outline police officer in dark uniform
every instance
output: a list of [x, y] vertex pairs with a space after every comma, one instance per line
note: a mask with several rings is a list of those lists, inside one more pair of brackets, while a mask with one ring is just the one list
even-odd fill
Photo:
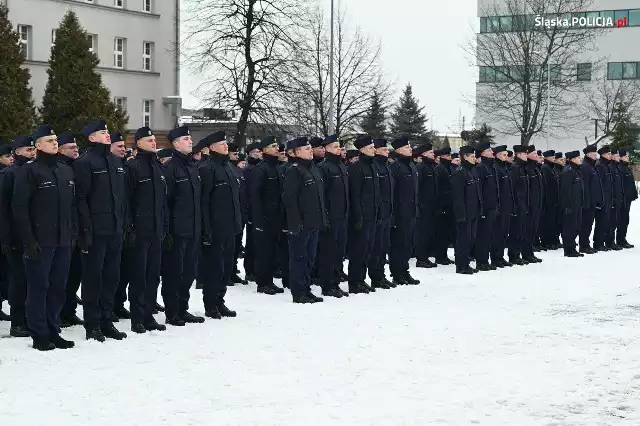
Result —
[[584, 204], [584, 188], [580, 166], [582, 162], [579, 151], [566, 152], [567, 166], [560, 177], [560, 200], [563, 211], [563, 247], [565, 257], [582, 257], [585, 255], [576, 251], [576, 238], [579, 232]]
[[509, 262], [515, 265], [525, 265], [530, 263], [521, 257], [523, 253], [523, 241], [525, 237], [525, 227], [528, 220], [529, 204], [529, 183], [526, 169], [527, 163], [527, 146], [515, 145], [513, 148], [515, 159], [510, 169], [510, 176], [513, 187], [513, 193], [514, 207], [510, 222], [510, 227], [509, 236], [507, 241]]
[[330, 135], [322, 142], [325, 152], [323, 161], [316, 166], [324, 183], [323, 187], [326, 213], [328, 218], [328, 227], [320, 230], [315, 264], [317, 268], [322, 289], [322, 295], [340, 298], [349, 294], [340, 289], [342, 266], [346, 248], [347, 238], [349, 203], [349, 184], [347, 167], [342, 163], [341, 155], [342, 151], [340, 142], [336, 135]]
[[590, 237], [593, 227], [596, 211], [601, 210], [603, 202], [603, 191], [600, 178], [595, 168], [597, 156], [596, 152], [598, 148], [594, 145], [590, 145], [582, 150], [585, 155], [584, 160], [579, 169], [581, 175], [584, 188], [584, 204], [579, 233], [579, 249], [580, 253], [589, 254], [594, 254], [595, 252], [591, 246]]
[[[240, 187], [240, 194], [239, 194], [242, 213], [242, 221], [241, 232], [236, 235], [234, 251], [234, 272], [231, 278], [230, 284], [248, 284], [248, 281], [239, 276], [238, 264], [238, 260], [241, 256], [244, 250], [243, 243], [243, 239], [245, 226], [249, 220], [249, 197], [247, 183], [243, 171], [238, 165], [242, 161], [246, 161], [246, 157], [242, 154], [239, 153], [239, 146], [235, 143], [228, 143], [229, 151], [229, 162], [239, 181]], [[241, 161], [241, 155], [243, 159]]]
[[492, 243], [495, 241], [495, 227], [501, 200], [496, 172], [494, 166], [494, 154], [489, 142], [481, 142], [476, 147], [476, 154], [480, 154], [479, 162], [474, 171], [478, 179], [478, 183], [482, 192], [482, 205], [483, 209], [478, 220], [475, 244], [476, 269], [480, 271], [488, 271], [497, 269], [497, 266], [489, 264]]
[[622, 179], [624, 195], [624, 203], [620, 212], [620, 216], [616, 238], [616, 243], [620, 246], [626, 249], [634, 248], [634, 246], [628, 242], [626, 238], [629, 221], [631, 203], [638, 198], [638, 192], [636, 188], [634, 176], [629, 166], [629, 158], [627, 150], [620, 150], [619, 153], [620, 161], [619, 165]]
[[559, 199], [559, 176], [555, 167], [555, 150], [548, 150], [543, 153], [544, 162], [541, 169], [544, 185], [544, 206], [540, 222], [540, 232], [542, 248], [548, 250], [554, 250], [558, 248], [555, 243], [558, 218], [557, 219]]
[[475, 241], [477, 230], [478, 221], [483, 211], [481, 194], [482, 189], [474, 172], [475, 162], [475, 154], [472, 146], [462, 146], [460, 150], [461, 164], [454, 172], [451, 179], [452, 191], [453, 212], [456, 223], [456, 234], [455, 253], [456, 273], [470, 275], [478, 271], [470, 267], [470, 253]]
[[613, 187], [612, 176], [610, 168], [610, 160], [611, 158], [610, 149], [607, 145], [597, 150], [600, 157], [595, 167], [601, 182], [603, 197], [602, 208], [595, 211], [595, 225], [593, 241], [593, 249], [596, 251], [611, 251], [610, 247], [605, 245], [609, 234], [610, 220], [611, 212], [613, 201]]
[[[2, 307], [3, 301], [8, 299], [9, 279], [8, 261], [4, 254], [0, 253], [0, 321], [10, 321], [10, 316], [2, 311]], [[11, 144], [3, 140], [0, 146], [0, 203], [2, 203], [2, 180], [4, 176], [4, 171], [13, 163], [13, 159], [11, 151]], [[1, 229], [8, 226], [8, 223], [0, 222], [0, 236], [1, 235], [6, 233], [6, 231]]]
[[280, 175], [277, 168], [279, 164], [279, 150], [277, 140], [272, 136], [267, 136], [260, 142], [259, 146], [262, 152], [262, 160], [252, 171], [249, 189], [250, 208], [256, 246], [256, 272], [257, 292], [272, 295], [283, 293], [283, 289], [275, 285], [274, 278], [277, 265], [278, 243], [283, 228], [282, 217], [282, 212], [284, 208], [282, 204]]
[[[286, 208], [283, 208], [282, 218], [283, 228], [280, 236], [278, 250], [278, 261], [282, 275], [282, 283], [284, 288], [289, 288], [289, 232], [287, 228]], [[293, 154], [293, 150], [287, 149], [285, 144], [282, 144], [279, 148], [280, 151], [284, 153], [285, 161], [281, 161], [277, 168], [280, 178], [280, 182], [284, 185], [285, 175], [287, 171], [291, 166], [295, 160]], [[281, 188], [281, 194], [284, 189], [283, 185]]]
[[325, 149], [323, 145], [323, 139], [319, 137], [312, 137], [309, 142], [313, 150], [313, 156], [312, 165], [315, 166], [324, 160], [326, 154]]
[[617, 230], [620, 213], [624, 205], [624, 191], [622, 177], [619, 166], [619, 154], [617, 149], [612, 149], [610, 166], [612, 179], [612, 206], [610, 220], [609, 232], [607, 236], [607, 245], [612, 249], [618, 251], [623, 249], [615, 241], [616, 230]]
[[[559, 248], [563, 247], [560, 241], [560, 237], [562, 232], [562, 219], [563, 213], [560, 205], [558, 201], [556, 213], [556, 226], [554, 234], [554, 247]], [[560, 176], [565, 168], [565, 160], [562, 152], [555, 152], [555, 160], [554, 169], [557, 175]]]
[[498, 268], [513, 266], [510, 262], [507, 262], [504, 258], [512, 213], [514, 212], [513, 185], [509, 171], [508, 153], [505, 144], [492, 149], [495, 157], [494, 166], [498, 187], [500, 204], [497, 212], [491, 246], [491, 265]]
[[[77, 293], [80, 287], [82, 276], [82, 264], [81, 251], [77, 244], [72, 251], [66, 288], [66, 296], [64, 306], [61, 313], [60, 318], [61, 327], [64, 328], [77, 325], [83, 325], [84, 323], [76, 314], [78, 302]], [[58, 157], [61, 162], [72, 168], [75, 160], [79, 157], [78, 146], [74, 137], [69, 131], [58, 136]]]
[[201, 191], [200, 178], [195, 161], [191, 156], [193, 144], [189, 128], [184, 125], [169, 131], [168, 138], [172, 144], [171, 161], [167, 163], [164, 172], [167, 187], [168, 233], [163, 242], [164, 250], [162, 261], [165, 266], [163, 275], [162, 294], [165, 307], [166, 324], [183, 327], [186, 323], [203, 323], [205, 318], [188, 313], [191, 286], [196, 274], [198, 248], [201, 242]]
[[436, 208], [435, 242], [435, 263], [441, 265], [449, 265], [454, 263], [448, 256], [447, 251], [451, 243], [453, 243], [455, 232], [455, 221], [453, 217], [452, 202], [451, 176], [455, 168], [452, 164], [451, 152], [451, 148], [442, 148], [435, 153], [439, 164], [435, 167], [438, 189]]
[[86, 338], [102, 342], [107, 337], [122, 341], [127, 335], [119, 331], [113, 325], [114, 300], [119, 280], [126, 203], [125, 196], [125, 175], [123, 163], [111, 154], [111, 140], [105, 120], [90, 122], [83, 130], [83, 134], [89, 141], [90, 145], [85, 153], [73, 163], [76, 180], [79, 232], [78, 243], [83, 263], [82, 297]]
[[372, 290], [379, 288], [384, 289], [395, 288], [397, 285], [385, 277], [385, 266], [387, 262], [387, 257], [390, 252], [391, 225], [394, 209], [394, 185], [392, 173], [388, 159], [389, 155], [389, 150], [386, 139], [374, 139], [375, 155], [373, 165], [374, 171], [378, 176], [380, 192], [380, 200], [378, 212], [376, 216], [376, 227], [372, 250], [367, 267], [371, 283]]
[[128, 205], [127, 231], [125, 239], [131, 261], [130, 270], [129, 298], [131, 313], [131, 331], [140, 334], [155, 330], [160, 331], [166, 330], [166, 326], [158, 323], [153, 316], [161, 272], [162, 241], [168, 237], [168, 220], [166, 196], [167, 190], [163, 169], [156, 155], [156, 141], [152, 130], [145, 126], [136, 131], [134, 138], [137, 149], [137, 155], [129, 164], [126, 181], [126, 190]]
[[348, 273], [349, 292], [354, 294], [361, 293], [369, 293], [373, 289], [365, 283], [366, 269], [375, 239], [376, 224], [380, 201], [380, 195], [379, 178], [373, 166], [375, 150], [372, 138], [367, 135], [359, 135], [354, 144], [360, 152], [360, 160], [349, 167], [349, 182], [350, 208], [348, 238], [348, 256], [349, 260]]
[[203, 246], [202, 259], [205, 273], [204, 280], [203, 297], [205, 308], [205, 315], [210, 318], [219, 319], [223, 317], [236, 317], [236, 312], [229, 309], [225, 304], [226, 287], [233, 273], [234, 248], [236, 235], [241, 231], [242, 215], [239, 196], [240, 184], [238, 179], [229, 162], [227, 141], [224, 132], [220, 131], [205, 137], [206, 143], [209, 147], [210, 155], [209, 161], [199, 167], [202, 189]]
[[433, 268], [438, 265], [428, 259], [434, 256], [434, 240], [436, 209], [436, 205], [438, 193], [436, 170], [436, 166], [433, 148], [431, 144], [428, 143], [416, 148], [414, 153], [419, 155], [421, 159], [421, 163], [417, 166], [419, 177], [419, 217], [417, 221], [416, 236], [416, 246], [415, 251], [417, 259], [416, 266], [419, 268]]
[[[248, 201], [248, 209], [247, 213], [248, 217], [248, 221], [246, 224], [246, 233], [244, 263], [245, 278], [247, 281], [254, 282], [256, 281], [256, 273], [255, 269], [256, 263], [256, 250], [254, 232], [254, 227], [251, 221], [251, 205]], [[251, 175], [254, 169], [262, 160], [262, 154], [259, 143], [252, 143], [246, 147], [247, 159], [247, 166], [243, 172], [247, 188], [247, 193], [251, 185]]]
[[409, 261], [413, 252], [416, 224], [419, 206], [418, 195], [419, 190], [418, 173], [416, 166], [412, 161], [412, 149], [409, 143], [409, 139], [405, 137], [399, 137], [392, 142], [397, 161], [390, 166], [393, 178], [394, 207], [391, 228], [391, 241], [389, 257], [390, 270], [394, 283], [398, 285], [416, 285], [421, 282], [411, 276], [409, 270]]
[[523, 243], [522, 250], [522, 258], [530, 263], [539, 263], [543, 261], [539, 258], [534, 255], [534, 247], [538, 233], [538, 228], [542, 209], [544, 192], [542, 175], [538, 167], [538, 163], [539, 157], [534, 146], [532, 145], [527, 148], [527, 160], [526, 170], [529, 187], [529, 207], [525, 222]]
[[34, 161], [26, 164], [20, 169], [16, 177], [12, 204], [14, 220], [24, 251], [24, 259], [27, 282], [27, 324], [33, 340], [33, 347], [41, 351], [48, 351], [56, 348], [65, 349], [74, 347], [75, 343], [60, 337], [60, 315], [65, 299], [65, 289], [71, 256], [72, 246], [77, 236], [77, 220], [74, 175], [72, 169], [58, 160], [58, 146], [56, 134], [50, 125], [44, 124], [37, 128], [33, 136], [33, 143], [37, 150], [37, 155]]
[[23, 248], [18, 235], [18, 225], [14, 220], [12, 210], [12, 204], [14, 193], [14, 185], [16, 177], [21, 167], [34, 158], [36, 152], [32, 136], [19, 136], [12, 141], [15, 162], [4, 171], [2, 183], [2, 202], [0, 206], [1, 216], [0, 222], [4, 224], [0, 238], [4, 255], [8, 260], [10, 278], [8, 294], [9, 298], [11, 322], [10, 335], [14, 337], [30, 337], [30, 333], [27, 327], [25, 306], [27, 294], [27, 288], [23, 255]]
[[322, 184], [318, 181], [318, 177], [311, 172], [313, 151], [306, 137], [291, 140], [287, 147], [294, 150], [295, 159], [286, 173], [283, 191], [283, 201], [285, 206], [289, 233], [289, 256], [290, 260], [289, 283], [294, 303], [304, 304], [322, 302], [323, 298], [315, 296], [311, 291], [311, 270], [315, 260], [319, 230], [329, 226], [324, 203]]

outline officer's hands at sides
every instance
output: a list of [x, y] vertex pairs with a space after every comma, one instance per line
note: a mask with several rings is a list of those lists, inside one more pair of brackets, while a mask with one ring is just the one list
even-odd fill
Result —
[[202, 245], [208, 247], [210, 247], [212, 244], [212, 238], [211, 236], [207, 234], [203, 234], [202, 237]]
[[330, 232], [331, 230], [330, 224], [325, 222], [321, 228], [321, 232]]
[[87, 254], [92, 244], [92, 235], [88, 233], [82, 233], [79, 238], [78, 243], [78, 245], [81, 251]]
[[130, 228], [126, 231], [125, 238], [125, 245], [127, 248], [131, 248], [135, 246], [136, 242], [136, 236], [135, 229], [131, 228]]
[[37, 242], [33, 242], [28, 244], [24, 247], [24, 258], [29, 260], [33, 260], [34, 259], [41, 253], [41, 249], [39, 244]]
[[300, 234], [302, 232], [303, 228], [302, 224], [299, 225], [293, 229], [290, 230], [290, 234], [296, 236]]
[[572, 213], [572, 210], [568, 208], [567, 207], [564, 211], [565, 214], [568, 215]]
[[163, 241], [163, 247], [164, 251], [169, 251], [172, 249], [174, 240], [172, 234], [168, 233], [167, 232], [164, 236]]
[[361, 220], [357, 220], [354, 225], [354, 229], [358, 231], [362, 230], [363, 226], [363, 221]]

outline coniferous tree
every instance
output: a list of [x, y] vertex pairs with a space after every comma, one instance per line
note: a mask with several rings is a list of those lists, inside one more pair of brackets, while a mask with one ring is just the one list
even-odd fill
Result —
[[83, 127], [92, 120], [103, 119], [107, 121], [110, 132], [124, 132], [128, 117], [111, 99], [109, 90], [102, 84], [102, 77], [96, 69], [99, 63], [97, 55], [89, 50], [90, 42], [88, 34], [81, 26], [76, 14], [72, 11], [68, 11], [63, 18], [56, 33], [55, 43], [52, 49], [47, 72], [49, 77], [40, 111], [43, 121], [52, 125], [57, 132], [70, 131], [80, 139]]
[[35, 108], [32, 97], [32, 92], [29, 85], [30, 73], [28, 69], [24, 67], [24, 57], [18, 44], [19, 40], [18, 34], [13, 29], [8, 17], [8, 9], [0, 4], [0, 55], [2, 62], [0, 69], [0, 140], [9, 140], [19, 135], [27, 135], [31, 133], [35, 122]]
[[442, 148], [451, 148], [450, 141], [449, 142], [448, 136], [445, 136], [443, 141], [442, 144]]
[[629, 107], [625, 102], [618, 102], [613, 108], [612, 114], [613, 118], [614, 128], [611, 134], [612, 141], [611, 146], [617, 149], [624, 149], [628, 151], [633, 151], [638, 142], [639, 130], [638, 126], [632, 123]]
[[408, 83], [402, 94], [399, 103], [391, 115], [392, 120], [391, 125], [391, 133], [396, 137], [405, 136], [412, 140], [416, 140], [427, 133], [426, 126], [427, 119], [423, 111], [424, 107], [420, 107], [412, 92], [412, 86]]
[[374, 92], [373, 95], [370, 107], [366, 114], [361, 121], [361, 126], [364, 133], [368, 134], [374, 138], [384, 138], [387, 133], [386, 118], [386, 109], [382, 103], [382, 100], [378, 92]]

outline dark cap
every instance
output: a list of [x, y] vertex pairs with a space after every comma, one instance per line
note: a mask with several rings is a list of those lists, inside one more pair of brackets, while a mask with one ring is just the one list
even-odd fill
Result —
[[309, 145], [309, 139], [306, 137], [299, 137], [288, 142], [287, 145], [287, 149], [294, 149]]
[[505, 145], [499, 145], [501, 146], [494, 147], [493, 150], [494, 154], [507, 151], [507, 146]]
[[459, 153], [455, 153], [451, 154], [452, 159], [455, 159], [460, 157]]
[[512, 158], [514, 154], [514, 152], [510, 150], [507, 150], [508, 157]]
[[168, 148], [164, 148], [157, 151], [157, 157], [160, 159], [166, 158], [170, 158], [173, 154], [173, 150]]
[[474, 154], [475, 152], [474, 148], [470, 146], [466, 145], [461, 147], [460, 146], [459, 152], [460, 156], [466, 156], [464, 155]]
[[565, 155], [565, 157], [569, 160], [576, 158], [580, 156], [580, 151], [570, 151], [572, 152], [567, 152]]
[[482, 142], [478, 144], [477, 145], [475, 149], [478, 153], [481, 153], [491, 147], [489, 142]]
[[555, 158], [558, 159], [564, 158], [563, 157], [563, 153], [561, 152], [556, 152], [555, 154]]
[[230, 152], [234, 152], [234, 153], [239, 151], [239, 147], [235, 142], [231, 142], [229, 143], [228, 144], [228, 151]]
[[62, 146], [66, 144], [76, 143], [76, 140], [72, 133], [68, 132], [65, 132], [58, 136], [58, 146]]
[[417, 157], [421, 157], [424, 152], [428, 151], [427, 147], [425, 145], [421, 145], [412, 149], [412, 157], [416, 158]]
[[599, 155], [602, 155], [610, 153], [610, 147], [608, 146], [603, 146], [597, 151]]
[[200, 153], [203, 149], [208, 147], [209, 145], [209, 140], [208, 136], [205, 136], [205, 137], [198, 141], [198, 142], [192, 149], [192, 155]]
[[526, 147], [526, 153], [528, 154], [532, 153], [536, 151], [536, 149], [535, 145], [530, 145]]
[[518, 154], [519, 153], [527, 153], [527, 147], [522, 145], [514, 145], [513, 148], [514, 153]]
[[391, 144], [394, 149], [395, 150], [403, 147], [409, 145], [409, 139], [406, 137], [400, 137], [395, 139], [394, 139]]
[[373, 143], [375, 148], [382, 148], [387, 146], [388, 142], [386, 139], [373, 139]]
[[361, 135], [356, 138], [354, 145], [358, 150], [370, 145], [373, 144], [373, 140], [371, 136], [367, 135]]
[[542, 156], [542, 151], [541, 150], [537, 150], [537, 154], [540, 156]]
[[261, 146], [259, 142], [255, 142], [246, 146], [245, 152], [248, 153], [250, 153], [255, 150], [261, 150]]
[[147, 137], [153, 136], [153, 132], [149, 127], [145, 126], [140, 128], [135, 132], [134, 139], [136, 142], [141, 139]]
[[555, 151], [553, 150], [548, 150], [544, 152], [543, 151], [542, 156], [546, 158], [547, 157], [555, 157]]
[[217, 143], [226, 141], [226, 135], [224, 131], [218, 131], [209, 135], [209, 142], [208, 140], [209, 145], [211, 145]]
[[359, 151], [354, 149], [352, 150], [347, 150], [346, 153], [346, 158], [349, 160], [355, 157], [358, 157], [359, 155]]
[[33, 147], [35, 143], [34, 144], [34, 140], [32, 136], [17, 136], [12, 142], [11, 146], [14, 151], [19, 148], [26, 147]]
[[285, 153], [286, 149], [286, 148], [285, 144], [282, 143], [278, 145], [278, 152], [281, 153]]
[[311, 148], [317, 148], [323, 146], [323, 139], [318, 137], [313, 137], [309, 140], [309, 144], [313, 147]]
[[269, 146], [277, 143], [276, 138], [273, 136], [266, 136], [257, 144], [259, 148], [258, 149], [262, 150]]
[[339, 139], [337, 135], [329, 135], [323, 140], [322, 145], [323, 146], [339, 141]]
[[451, 148], [449, 147], [444, 147], [437, 151], [437, 155], [440, 156], [447, 155], [451, 155]]
[[614, 155], [618, 154], [618, 150], [614, 148], [611, 148], [611, 154]]
[[55, 135], [55, 132], [50, 124], [43, 124], [39, 126], [38, 126], [35, 131], [32, 137], [34, 142], [43, 137]]
[[171, 142], [181, 137], [188, 136], [190, 135], [190, 130], [185, 124], [181, 126], [173, 129], [169, 132], [168, 136], [168, 140]]
[[8, 143], [0, 145], [0, 156], [10, 155], [12, 151], [12, 148], [10, 143]]
[[583, 152], [584, 154], [593, 153], [597, 152], [597, 148], [595, 144], [591, 144], [593, 145], [589, 145], [583, 149]]
[[105, 120], [97, 120], [89, 123], [84, 127], [82, 132], [84, 137], [87, 138], [92, 134], [99, 131], [103, 131], [107, 130], [107, 124]]
[[618, 151], [620, 157], [623, 157], [629, 154], [628, 153], [626, 150], [622, 149], [620, 149], [619, 152]]
[[110, 135], [111, 142], [112, 144], [115, 143], [119, 142], [124, 141], [124, 138], [122, 134], [120, 133], [114, 133]]

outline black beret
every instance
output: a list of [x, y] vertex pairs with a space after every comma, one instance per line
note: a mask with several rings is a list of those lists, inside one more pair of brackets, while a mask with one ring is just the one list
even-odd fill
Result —
[[619, 153], [620, 157], [623, 157], [629, 154], [628, 153], [626, 150], [622, 149], [618, 151], [620, 152]]
[[513, 148], [514, 153], [527, 153], [527, 147], [522, 145], [514, 145]]
[[276, 138], [273, 136], [268, 136], [264, 138], [256, 145], [258, 145], [260, 150], [261, 150], [269, 146], [277, 143]]
[[309, 145], [309, 139], [306, 137], [301, 137], [292, 140], [287, 143], [287, 149], [294, 149]]
[[610, 153], [610, 149], [609, 146], [604, 146], [597, 151], [599, 155], [601, 155], [605, 154]]
[[494, 154], [507, 151], [507, 146], [505, 145], [499, 145], [501, 146], [494, 147], [493, 150]]
[[34, 142], [38, 140], [40, 138], [48, 136], [55, 135], [55, 132], [50, 124], [43, 124], [39, 126], [38, 126], [35, 131], [32, 137]]
[[313, 147], [311, 148], [317, 148], [323, 146], [323, 139], [318, 137], [313, 137], [309, 140], [309, 144]]
[[66, 144], [76, 143], [76, 140], [74, 136], [69, 132], [65, 132], [58, 136], [58, 146], [62, 146]]
[[466, 156], [464, 155], [474, 154], [475, 151], [473, 147], [467, 145], [465, 146], [460, 147], [459, 152], [460, 156]]
[[375, 148], [381, 148], [386, 147], [388, 143], [386, 139], [374, 139], [373, 142]]
[[412, 153], [412, 157], [421, 157], [424, 152], [428, 151], [427, 147], [425, 145], [421, 145], [414, 148], [413, 147]]
[[451, 153], [451, 148], [449, 147], [444, 147], [439, 150], [437, 155], [440, 156], [446, 155], [450, 155]]
[[322, 146], [326, 146], [327, 145], [338, 141], [339, 140], [337, 135], [330, 135], [326, 137], [322, 143]]
[[361, 135], [356, 138], [354, 145], [358, 150], [370, 145], [373, 144], [373, 140], [371, 136], [367, 135]]
[[226, 141], [226, 135], [224, 131], [218, 131], [209, 135], [209, 142], [208, 140], [209, 145], [211, 145], [217, 143]]
[[535, 145], [531, 145], [527, 147], [526, 148], [526, 153], [532, 153], [536, 151], [536, 149]]
[[13, 140], [12, 145], [12, 149], [15, 150], [22, 147], [33, 147], [34, 145], [34, 140], [32, 136], [18, 136]]
[[6, 143], [8, 144], [4, 144], [0, 145], [0, 156], [10, 155], [12, 151], [12, 148], [10, 143]]
[[255, 150], [260, 150], [260, 143], [256, 142], [255, 142], [246, 146], [245, 152], [248, 153], [249, 153]]
[[540, 156], [542, 156], [542, 151], [541, 150], [537, 150], [537, 154]]
[[83, 135], [84, 137], [88, 137], [93, 133], [100, 131], [103, 131], [107, 129], [107, 124], [105, 120], [99, 120], [88, 123], [84, 128], [83, 131]]
[[239, 146], [234, 142], [230, 142], [232, 143], [228, 143], [228, 151], [231, 152], [238, 152], [239, 150]]
[[566, 152], [565, 156], [568, 160], [579, 157], [581, 152], [577, 151]]
[[611, 154], [614, 155], [618, 154], [618, 150], [614, 148], [611, 149]]
[[409, 139], [405, 137], [401, 137], [393, 140], [391, 144], [394, 149], [396, 149], [409, 145]]
[[182, 126], [172, 129], [168, 134], [168, 140], [171, 142], [181, 137], [188, 136], [190, 135], [190, 130], [186, 125], [182, 125]]
[[152, 131], [149, 127], [145, 126], [140, 128], [135, 132], [134, 139], [136, 142], [141, 139], [147, 137], [153, 136], [153, 132]]
[[475, 150], [480, 153], [488, 149], [490, 149], [490, 143], [488, 142], [482, 142], [478, 144], [477, 145]]
[[455, 159], [460, 157], [461, 156], [457, 153], [452, 153], [454, 154], [451, 154], [452, 159]]
[[556, 152], [555, 154], [555, 158], [558, 159], [564, 158], [563, 157], [563, 153], [561, 152]]
[[115, 143], [119, 142], [124, 141], [124, 139], [121, 133], [114, 133], [110, 135], [111, 142], [112, 144]]
[[555, 151], [553, 150], [548, 150], [544, 152], [543, 151], [542, 156], [546, 158], [547, 157], [555, 157]]
[[583, 153], [585, 154], [598, 152], [597, 151], [597, 146], [593, 144], [591, 145], [589, 145], [583, 149]]
[[157, 155], [159, 159], [168, 158], [172, 156], [173, 154], [173, 150], [168, 148], [164, 148], [157, 151]]
[[514, 153], [513, 151], [509, 150], [507, 150], [508, 157], [513, 157]]
[[355, 157], [358, 157], [359, 155], [359, 151], [354, 149], [355, 150], [347, 150], [346, 153], [346, 158], [349, 160]]

